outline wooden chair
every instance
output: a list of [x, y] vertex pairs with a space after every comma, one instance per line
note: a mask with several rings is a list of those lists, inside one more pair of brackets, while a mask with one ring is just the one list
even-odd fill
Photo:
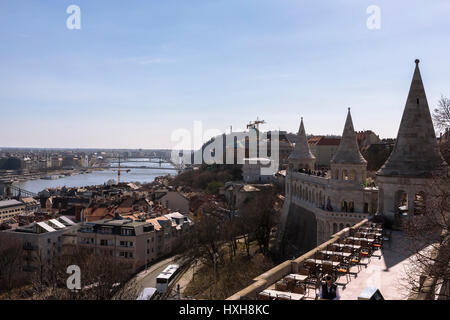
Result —
[[299, 281], [298, 280], [293, 290], [293, 293], [301, 294], [305, 294], [306, 290], [306, 284]]
[[260, 293], [257, 295], [257, 299], [260, 300], [271, 300], [269, 295], [264, 294]]
[[[309, 293], [309, 289], [312, 288], [317, 292], [317, 291], [320, 287], [320, 280], [316, 273], [317, 272], [310, 272], [312, 271], [307, 269], [301, 269], [299, 272], [299, 274], [306, 275], [308, 275], [308, 277], [305, 281], [305, 287]], [[304, 274], [304, 272], [305, 270], [309, 273], [308, 274]]]
[[337, 278], [345, 274], [347, 282], [343, 285], [344, 289], [346, 286], [350, 281], [350, 275], [349, 273], [350, 267], [348, 263], [341, 263], [336, 269], [336, 274]]
[[286, 291], [292, 292], [295, 286], [296, 281], [293, 279], [285, 279], [287, 285], [287, 289]]
[[309, 270], [305, 268], [303, 268], [299, 270], [298, 273], [300, 275], [309, 276], [310, 274]]
[[326, 260], [326, 255], [319, 251], [315, 253], [315, 260]]
[[329, 275], [335, 274], [335, 271], [332, 263], [330, 262], [324, 262], [322, 265], [322, 275], [321, 273], [322, 278], [325, 274], [331, 274]]
[[286, 281], [282, 280], [281, 280], [277, 282], [276, 282], [275, 286], [275, 290], [280, 291], [288, 291], [288, 285]]
[[[349, 261], [350, 267], [353, 266], [357, 266], [359, 273], [361, 270], [361, 259], [360, 254], [361, 253], [357, 252], [350, 257]], [[352, 273], [355, 275], [355, 279], [357, 277], [357, 273]]]
[[342, 256], [338, 255], [332, 255], [331, 257], [331, 261], [336, 262], [342, 262]]
[[364, 245], [361, 249], [360, 253], [360, 257], [362, 258], [366, 258], [367, 259], [367, 263], [365, 263], [359, 262], [362, 264], [367, 268], [367, 266], [371, 261], [371, 252], [370, 247], [366, 247]]
[[[381, 251], [382, 246], [382, 239], [375, 239], [375, 240], [372, 244], [372, 250], [375, 251]], [[380, 259], [381, 259], [381, 253], [379, 254], [376, 255], [372, 253], [372, 256], [377, 257]]]

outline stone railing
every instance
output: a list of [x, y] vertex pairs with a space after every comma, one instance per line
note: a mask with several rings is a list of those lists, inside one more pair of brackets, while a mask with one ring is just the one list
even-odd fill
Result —
[[278, 265], [264, 273], [253, 279], [255, 282], [226, 299], [229, 300], [238, 300], [257, 299], [257, 294], [276, 282], [278, 280], [291, 273], [297, 273], [304, 261], [310, 258], [314, 257], [315, 253], [326, 248], [329, 245], [349, 235], [351, 229], [356, 229], [362, 226], [368, 222], [368, 219], [365, 219], [349, 228], [346, 228], [332, 235], [330, 239], [322, 244], [299, 257], [293, 260], [288, 260]]

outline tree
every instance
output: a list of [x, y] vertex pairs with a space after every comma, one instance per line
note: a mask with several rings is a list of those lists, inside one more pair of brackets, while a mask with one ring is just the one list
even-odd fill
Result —
[[224, 183], [222, 182], [217, 181], [213, 181], [207, 184], [206, 191], [211, 194], [218, 194], [220, 188], [224, 186]]
[[[39, 269], [43, 271], [37, 273], [33, 282], [34, 294], [35, 299], [83, 300], [135, 299], [136, 293], [136, 286], [130, 284], [130, 280], [132, 273], [130, 269], [114, 257], [106, 253], [99, 253], [95, 254], [79, 247], [71, 253], [60, 257], [55, 257], [51, 260], [46, 262], [42, 261]], [[69, 265], [75, 265], [80, 268], [81, 276], [81, 290], [69, 290], [66, 283], [69, 275], [66, 271]]]
[[439, 99], [437, 108], [434, 109], [433, 113], [433, 117], [434, 123], [437, 128], [442, 131], [444, 131], [450, 128], [450, 99], [443, 96], [442, 95], [440, 99]]
[[251, 198], [244, 204], [241, 210], [242, 214], [241, 225], [243, 232], [248, 231], [246, 236], [244, 232], [244, 237], [248, 254], [249, 254], [248, 247], [252, 237], [256, 240], [262, 253], [266, 256], [269, 252], [269, 246], [272, 229], [277, 225], [279, 217], [277, 210], [276, 211], [277, 194], [275, 190], [272, 189], [258, 192], [255, 196]]
[[15, 239], [11, 237], [6, 237], [1, 239], [0, 244], [0, 292], [4, 291], [9, 294], [11, 289], [15, 288], [22, 284], [24, 279], [24, 275], [22, 269], [24, 263], [23, 254], [23, 248], [19, 242]]
[[[409, 270], [407, 272], [406, 280], [412, 292], [417, 294], [423, 290], [425, 286], [429, 286], [428, 291], [435, 291], [437, 287], [448, 288], [437, 293], [437, 296], [441, 299], [450, 299], [448, 289], [450, 282], [450, 169], [446, 167], [435, 173], [428, 186], [425, 192], [414, 200], [416, 202], [423, 202], [421, 214], [412, 216], [405, 224], [404, 228], [409, 239], [410, 249], [414, 253]], [[430, 294], [427, 298], [434, 299], [434, 294]], [[425, 278], [431, 279], [431, 281], [424, 283]]]
[[197, 219], [190, 232], [181, 239], [176, 247], [178, 248], [178, 253], [182, 254], [184, 259], [190, 262], [197, 260], [203, 260], [207, 263], [213, 264], [215, 260], [215, 257], [221, 257], [221, 247], [224, 242], [223, 236], [224, 222], [224, 218], [214, 213], [204, 213]]

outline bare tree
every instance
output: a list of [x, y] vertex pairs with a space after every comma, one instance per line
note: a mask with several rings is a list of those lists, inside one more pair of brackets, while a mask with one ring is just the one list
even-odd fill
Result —
[[[137, 293], [136, 288], [131, 279], [132, 273], [130, 269], [111, 255], [104, 253], [99, 253], [95, 254], [79, 248], [70, 254], [59, 257], [55, 257], [46, 263], [44, 260], [38, 269], [43, 272], [37, 272], [33, 282], [34, 294], [34, 299], [83, 300], [135, 299]], [[77, 289], [71, 290], [67, 288], [67, 280], [69, 276], [66, 272], [68, 266], [75, 265], [80, 266], [81, 276], [81, 289]]]
[[[410, 248], [414, 254], [411, 260], [411, 264], [407, 274], [406, 279], [413, 294], [417, 294], [423, 292], [424, 286], [432, 286], [426, 290], [435, 292], [437, 287], [448, 288], [450, 281], [450, 169], [444, 168], [434, 175], [428, 186], [427, 191], [420, 195], [416, 195], [415, 204], [422, 201], [422, 206], [417, 206], [423, 208], [419, 215], [414, 215], [405, 223], [404, 227], [409, 239]], [[435, 294], [441, 299], [450, 299], [448, 289]], [[430, 294], [428, 298], [433, 299], [436, 295]], [[432, 281], [423, 282], [425, 278], [432, 279]]]
[[23, 249], [22, 245], [15, 239], [11, 237], [4, 237], [0, 242], [0, 292], [6, 292], [9, 296], [11, 289], [18, 287], [18, 286], [24, 283], [24, 274], [22, 268], [24, 262]]
[[247, 235], [244, 234], [244, 237], [247, 249], [247, 253], [249, 254], [248, 248], [251, 236], [258, 242], [258, 244], [261, 252], [266, 256], [269, 252], [269, 245], [271, 236], [272, 228], [277, 225], [279, 216], [276, 209], [277, 194], [276, 194], [275, 190], [265, 190], [267, 191], [262, 191], [243, 205], [242, 212], [242, 221], [243, 225], [241, 226], [244, 232], [247, 231]]
[[450, 99], [445, 97], [442, 95], [438, 102], [438, 106], [434, 109], [433, 114], [433, 118], [435, 125], [439, 130], [444, 131], [449, 128], [450, 128]]

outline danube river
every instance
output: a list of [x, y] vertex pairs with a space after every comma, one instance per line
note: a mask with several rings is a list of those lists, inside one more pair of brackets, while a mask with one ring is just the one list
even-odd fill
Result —
[[[79, 187], [103, 184], [112, 179], [117, 182], [117, 172], [112, 171], [115, 169], [106, 169], [102, 171], [93, 171], [92, 173], [78, 174], [67, 176], [53, 180], [38, 179], [18, 182], [13, 184], [25, 190], [37, 193], [47, 188], [65, 187]], [[121, 172], [121, 182], [133, 182], [148, 183], [153, 181], [157, 176], [174, 175], [178, 174], [176, 170], [170, 170], [170, 168], [174, 168], [172, 164], [166, 162], [158, 163], [151, 163], [146, 159], [128, 159], [134, 162], [121, 162], [121, 166], [132, 167], [140, 167], [144, 166], [149, 167], [158, 167], [158, 169], [141, 169], [143, 168], [129, 169], [131, 172]], [[117, 163], [111, 165], [117, 168]], [[152, 161], [158, 161], [158, 159], [152, 159]]]

